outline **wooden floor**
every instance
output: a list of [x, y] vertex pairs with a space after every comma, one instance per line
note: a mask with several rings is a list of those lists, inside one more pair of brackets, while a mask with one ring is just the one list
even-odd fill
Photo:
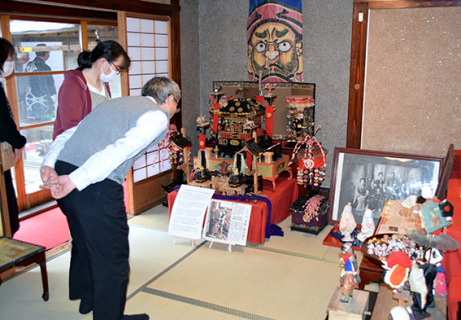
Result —
[[[392, 308], [399, 305], [399, 301], [394, 298], [393, 292], [391, 288], [384, 284], [381, 284], [379, 290], [375, 305], [372, 314], [371, 320], [389, 320], [389, 313]], [[434, 298], [436, 304], [436, 308], [427, 308], [426, 311], [432, 315], [431, 319], [438, 320], [446, 319], [446, 299], [435, 295]], [[413, 305], [412, 299], [410, 295], [410, 299], [404, 305], [405, 307]]]

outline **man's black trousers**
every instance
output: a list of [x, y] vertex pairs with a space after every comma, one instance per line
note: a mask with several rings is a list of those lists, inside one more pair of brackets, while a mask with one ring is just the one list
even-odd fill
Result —
[[[128, 227], [122, 186], [114, 181], [106, 179], [89, 186], [82, 191], [74, 190], [57, 203], [67, 218], [72, 238], [72, 244], [69, 286], [69, 299], [81, 299], [81, 307], [93, 309], [93, 320], [122, 320], [126, 299], [127, 287], [129, 276], [129, 260]], [[66, 162], [57, 161], [55, 167], [58, 175], [69, 174], [78, 168]]]

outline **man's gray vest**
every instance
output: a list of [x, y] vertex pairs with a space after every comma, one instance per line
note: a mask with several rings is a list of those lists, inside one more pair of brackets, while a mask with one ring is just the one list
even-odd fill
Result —
[[[168, 112], [161, 110], [157, 104], [147, 97], [136, 96], [138, 97], [125, 97], [109, 100], [102, 103], [80, 122], [77, 129], [73, 135], [66, 143], [57, 160], [63, 161], [79, 167], [85, 163], [91, 156], [124, 137], [131, 128], [135, 127], [138, 120], [145, 112], [152, 110], [160, 110], [166, 114], [169, 123], [169, 116]], [[143, 150], [133, 157], [125, 161], [110, 174], [108, 178], [121, 184], [124, 180], [128, 172], [136, 159], [140, 157], [148, 148], [162, 141], [168, 131], [168, 124], [167, 128], [153, 141]]]

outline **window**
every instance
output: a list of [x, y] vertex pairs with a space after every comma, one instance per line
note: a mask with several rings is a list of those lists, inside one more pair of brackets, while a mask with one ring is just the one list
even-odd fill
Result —
[[[18, 117], [21, 133], [28, 139], [23, 154], [23, 176], [26, 196], [40, 191], [39, 186], [41, 182], [39, 169], [44, 156], [52, 142], [53, 127], [56, 116], [59, 89], [64, 79], [65, 72], [78, 67], [77, 60], [78, 56], [81, 51], [80, 24], [40, 21], [18, 20], [10, 20], [10, 30], [13, 45], [16, 51], [15, 77], [16, 85]], [[88, 38], [81, 41], [87, 41], [89, 50], [93, 49], [96, 45], [98, 40], [118, 40], [117, 26], [109, 26], [88, 25], [87, 30]], [[120, 79], [110, 82], [112, 97], [121, 97]], [[22, 178], [18, 175], [18, 180]]]

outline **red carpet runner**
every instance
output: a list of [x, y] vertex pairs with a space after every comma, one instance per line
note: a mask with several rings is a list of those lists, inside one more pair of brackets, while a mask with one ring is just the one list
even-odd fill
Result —
[[38, 245], [46, 247], [47, 250], [58, 246], [68, 241], [69, 239], [69, 230], [66, 218], [59, 208], [56, 208], [27, 219], [20, 222], [20, 228], [15, 234], [13, 238], [19, 240]]

